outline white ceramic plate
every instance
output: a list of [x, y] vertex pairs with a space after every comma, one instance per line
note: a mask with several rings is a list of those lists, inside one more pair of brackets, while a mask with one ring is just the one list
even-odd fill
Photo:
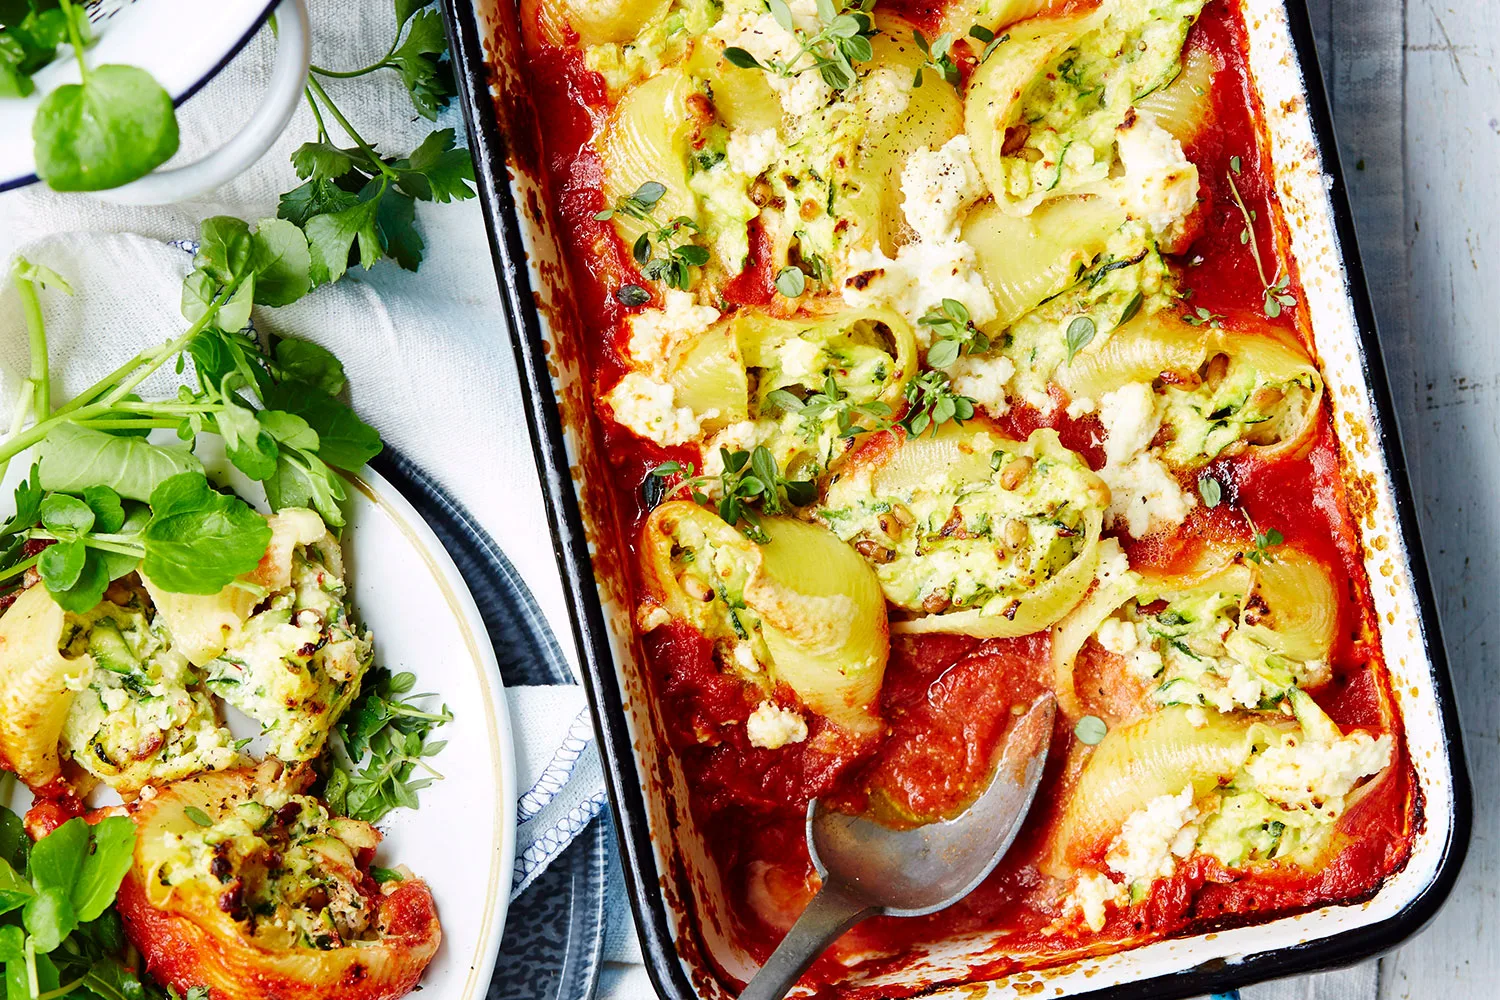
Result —
[[[449, 1000], [477, 1000], [485, 995], [499, 948], [510, 891], [514, 853], [514, 749], [499, 670], [483, 623], [466, 585], [442, 545], [408, 502], [380, 475], [366, 467], [353, 482], [343, 543], [354, 609], [375, 635], [376, 663], [396, 672], [407, 670], [417, 675], [416, 691], [436, 692], [455, 716], [433, 736], [449, 743], [430, 763], [445, 777], [420, 792], [419, 810], [396, 809], [378, 824], [385, 836], [376, 862], [384, 867], [403, 862], [431, 885], [443, 929], [443, 944], [420, 983], [426, 995]], [[216, 440], [205, 435], [197, 449], [214, 481], [257, 503], [264, 492], [226, 466]], [[10, 512], [12, 491], [29, 467], [29, 454], [18, 455], [0, 487], [0, 510]], [[258, 725], [231, 710], [225, 714], [236, 736], [255, 736]], [[20, 787], [7, 804], [21, 812], [30, 804], [30, 794]]]
[[[179, 105], [199, 89], [260, 29], [276, 0], [100, 0], [89, 8], [97, 40], [89, 50], [89, 65], [128, 64], [148, 70]], [[35, 180], [30, 126], [42, 96], [62, 84], [79, 81], [78, 70], [70, 48], [59, 48], [62, 58], [35, 74], [36, 91], [28, 98], [0, 98], [0, 191]]]

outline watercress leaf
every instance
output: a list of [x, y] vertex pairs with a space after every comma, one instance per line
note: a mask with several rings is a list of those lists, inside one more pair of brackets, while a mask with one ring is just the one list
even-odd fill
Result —
[[92, 849], [84, 863], [72, 892], [72, 903], [79, 920], [86, 922], [97, 918], [112, 904], [124, 876], [131, 866], [136, 839], [136, 829], [133, 821], [126, 817], [112, 816], [102, 820], [92, 828], [91, 845]]
[[[141, 559], [137, 556], [90, 547], [89, 560], [99, 559], [106, 584], [123, 577], [138, 569]], [[144, 504], [129, 501], [126, 505], [126, 518], [117, 534], [134, 536], [143, 531], [150, 518], [150, 509]], [[89, 568], [86, 564], [84, 573], [89, 574]]]
[[202, 465], [189, 450], [159, 446], [140, 438], [122, 437], [64, 422], [53, 429], [38, 447], [40, 485], [47, 490], [81, 493], [90, 486], [107, 485], [123, 498], [147, 501], [159, 484], [172, 477], [187, 472], [202, 473]]
[[88, 504], [78, 498], [61, 493], [51, 493], [42, 500], [39, 509], [43, 525], [53, 532], [72, 532], [81, 533], [89, 531], [94, 526], [95, 516]]
[[266, 479], [274, 473], [279, 452], [274, 437], [259, 421], [253, 410], [230, 402], [215, 415], [216, 424], [225, 441], [228, 456], [235, 466], [247, 476], [257, 481]]
[[237, 332], [249, 327], [255, 296], [256, 278], [253, 273], [244, 277], [232, 296], [220, 306], [214, 321], [216, 327], [227, 332]]
[[355, 157], [360, 152], [342, 149], [328, 142], [307, 142], [298, 147], [291, 156], [291, 162], [298, 177], [304, 180], [334, 180], [348, 173], [354, 167]]
[[109, 535], [118, 532], [125, 520], [125, 512], [119, 495], [107, 485], [94, 485], [85, 488], [83, 492], [85, 502], [94, 515], [94, 530]]
[[163, 482], [152, 494], [153, 515], [142, 534], [145, 550], [143, 569], [153, 582], [172, 593], [213, 594], [230, 584], [235, 578], [254, 569], [269, 544], [271, 533], [268, 523], [241, 499], [211, 490], [202, 474], [186, 473]]
[[456, 132], [453, 128], [434, 130], [406, 159], [395, 162], [392, 166], [400, 173], [398, 188], [417, 200], [443, 202], [473, 198], [474, 171], [472, 159], [467, 148], [455, 148]]
[[[9, 862], [0, 860], [0, 914], [10, 912], [23, 906], [34, 893], [34, 889]], [[0, 962], [8, 961], [3, 952], [3, 942], [0, 942]]]
[[267, 407], [286, 411], [302, 417], [319, 437], [318, 457], [330, 465], [349, 470], [356, 470], [380, 453], [382, 446], [378, 432], [358, 418], [350, 408], [332, 396], [310, 385], [294, 381], [285, 381], [274, 387], [266, 397]]
[[24, 871], [28, 863], [31, 846], [31, 839], [26, 833], [20, 816], [8, 808], [0, 806], [0, 859], [6, 862], [17, 871]]
[[57, 191], [96, 191], [117, 187], [144, 176], [176, 153], [180, 137], [170, 95], [145, 71], [135, 67], [106, 64], [92, 69], [85, 83], [62, 85], [43, 98], [31, 127], [38, 175]]
[[249, 273], [253, 259], [254, 248], [249, 226], [244, 220], [228, 216], [215, 216], [204, 220], [200, 226], [199, 250], [194, 259], [195, 266], [204, 270], [221, 284], [228, 284], [236, 278]]
[[279, 410], [262, 410], [255, 413], [255, 418], [265, 430], [280, 444], [306, 451], [317, 451], [319, 444], [318, 434], [299, 416]]
[[196, 269], [184, 277], [180, 306], [183, 316], [191, 322], [197, 322], [207, 312], [210, 305], [219, 290], [219, 285], [207, 271], [202, 269]]
[[311, 289], [311, 257], [306, 237], [296, 225], [283, 219], [262, 219], [252, 237], [255, 278], [253, 294], [255, 303], [267, 306], [283, 306], [298, 300]]
[[[95, 608], [101, 600], [110, 582], [109, 568], [100, 550], [85, 546], [82, 567], [75, 581], [66, 588], [58, 589], [48, 584], [48, 590], [63, 609], [76, 614], [83, 614]], [[84, 546], [80, 540], [64, 544]], [[58, 546], [53, 546], [44, 551], [50, 551]], [[45, 572], [43, 578], [46, 584]]]
[[282, 195], [278, 204], [278, 217], [302, 228], [313, 218], [320, 215], [337, 213], [358, 204], [358, 198], [354, 193], [344, 190], [331, 181], [311, 180]]
[[[21, 927], [13, 924], [0, 927], [0, 963], [7, 964], [15, 963], [20, 964], [24, 963], [24, 947], [25, 933]], [[24, 979], [24, 965], [21, 966]]]
[[415, 227], [415, 203], [411, 197], [395, 191], [387, 191], [378, 201], [375, 219], [381, 246], [385, 254], [399, 266], [410, 271], [417, 270], [423, 258], [425, 243]]
[[347, 270], [351, 251], [357, 239], [361, 266], [368, 270], [380, 258], [382, 249], [375, 219], [379, 206], [378, 199], [361, 202], [340, 211], [311, 218], [304, 227], [311, 255], [311, 276], [315, 286], [338, 281]]
[[316, 510], [330, 527], [341, 527], [345, 522], [339, 503], [345, 496], [341, 481], [327, 466], [312, 455], [302, 456], [301, 460], [294, 460], [284, 452], [278, 459], [276, 473], [265, 481], [268, 502], [274, 511], [290, 507], [309, 507]]
[[304, 382], [335, 396], [344, 389], [346, 381], [345, 371], [342, 364], [334, 354], [323, 347], [310, 341], [286, 338], [278, 340], [272, 352], [284, 378]]
[[26, 903], [23, 909], [23, 924], [37, 953], [46, 954], [55, 950], [78, 927], [78, 919], [66, 890], [53, 886], [41, 890]]
[[78, 880], [87, 856], [89, 840], [89, 826], [83, 818], [75, 817], [60, 825], [50, 833], [36, 841], [32, 849], [28, 873], [35, 888], [39, 891], [49, 888], [60, 888], [69, 898]]
[[77, 582], [83, 569], [86, 556], [86, 546], [77, 539], [48, 546], [39, 554], [37, 565], [42, 581], [53, 594], [65, 592]]
[[[103, 1000], [148, 1000], [148, 993], [136, 973], [125, 967], [118, 959], [108, 953], [93, 963], [82, 978], [82, 985], [88, 994]], [[206, 994], [201, 1000], [207, 1000]]]

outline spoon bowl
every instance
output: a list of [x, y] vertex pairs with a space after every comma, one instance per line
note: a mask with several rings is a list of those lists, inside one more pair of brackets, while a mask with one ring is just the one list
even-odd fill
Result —
[[1011, 727], [1001, 745], [989, 786], [958, 816], [907, 829], [893, 829], [865, 817], [836, 812], [814, 799], [808, 810], [806, 842], [823, 885], [775, 951], [741, 994], [741, 1000], [781, 1000], [823, 950], [853, 925], [872, 915], [910, 917], [931, 914], [965, 897], [991, 873], [1015, 840], [1033, 799], [1045, 765], [1057, 704], [1050, 692], [1039, 697]]

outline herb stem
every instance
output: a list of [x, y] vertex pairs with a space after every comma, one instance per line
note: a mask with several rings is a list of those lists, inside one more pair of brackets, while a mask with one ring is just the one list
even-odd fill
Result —
[[319, 141], [326, 142], [330, 140], [322, 114], [310, 91], [304, 88], [304, 96], [308, 105], [311, 110], [317, 124]]
[[[84, 44], [78, 30], [72, 0], [60, 0], [60, 5], [63, 11], [67, 25], [69, 40], [74, 50], [75, 56], [78, 63], [82, 82], [87, 84], [90, 74], [84, 58]], [[33, 994], [36, 992], [33, 986]]]
[[[111, 536], [89, 535], [81, 539], [87, 546], [123, 555], [138, 557], [144, 557], [144, 547], [139, 544], [124, 542], [109, 541], [108, 538], [128, 538], [132, 536]], [[50, 540], [60, 540], [58, 535], [44, 529], [37, 529], [30, 532], [28, 537], [35, 539]]]
[[34, 994], [35, 1000], [54, 1000], [67, 996], [87, 981], [88, 976], [86, 975], [50, 991]]
[[372, 147], [364, 140], [353, 126], [345, 117], [317, 80], [310, 77], [307, 87], [322, 100], [331, 114], [350, 138], [367, 156], [371, 165], [377, 167], [388, 179], [396, 177], [394, 171], [377, 155]]
[[1249, 244], [1263, 287], [1271, 286], [1271, 281], [1267, 278], [1251, 214], [1243, 199], [1236, 183], [1232, 172], [1225, 174], [1228, 180], [1233, 199], [1244, 219]]
[[0, 571], [0, 580], [4, 580], [22, 574], [36, 564], [39, 558], [39, 553]]
[[15, 284], [21, 299], [28, 337], [31, 365], [29, 380], [32, 386], [32, 403], [39, 420], [50, 415], [50, 381], [45, 326], [35, 282], [32, 278], [22, 276], [18, 259], [15, 274]]

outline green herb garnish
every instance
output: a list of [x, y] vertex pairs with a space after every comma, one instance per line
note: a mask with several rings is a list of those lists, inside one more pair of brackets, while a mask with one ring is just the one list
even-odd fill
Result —
[[905, 391], [908, 409], [900, 424], [913, 436], [919, 436], [930, 427], [935, 437], [939, 426], [950, 421], [960, 424], [974, 416], [976, 403], [972, 398], [954, 393], [949, 376], [940, 370], [926, 371], [907, 384]]
[[876, 33], [870, 12], [877, 0], [845, 0], [836, 8], [832, 0], [817, 0], [818, 31], [810, 33], [796, 26], [792, 13], [785, 0], [766, 0], [767, 6], [778, 23], [797, 38], [800, 50], [788, 60], [769, 59], [763, 62], [741, 47], [727, 47], [724, 53], [727, 60], [739, 68], [764, 70], [782, 77], [790, 77], [814, 68], [833, 90], [842, 91], [854, 85], [856, 76], [853, 64], [870, 60], [873, 56], [871, 40]]
[[935, 339], [927, 353], [927, 363], [934, 368], [947, 368], [956, 362], [961, 354], [980, 354], [988, 351], [991, 345], [988, 337], [974, 326], [969, 312], [962, 302], [946, 297], [940, 305], [929, 310], [919, 321], [920, 325], [929, 328]]
[[325, 788], [325, 800], [336, 813], [373, 823], [398, 807], [418, 808], [417, 792], [443, 776], [427, 762], [446, 746], [446, 741], [429, 741], [431, 731], [453, 719], [446, 705], [434, 712], [419, 705], [434, 694], [409, 694], [415, 684], [415, 675], [405, 672], [394, 674], [379, 666], [366, 673], [360, 695], [336, 726], [342, 753], [331, 755], [333, 766]]

